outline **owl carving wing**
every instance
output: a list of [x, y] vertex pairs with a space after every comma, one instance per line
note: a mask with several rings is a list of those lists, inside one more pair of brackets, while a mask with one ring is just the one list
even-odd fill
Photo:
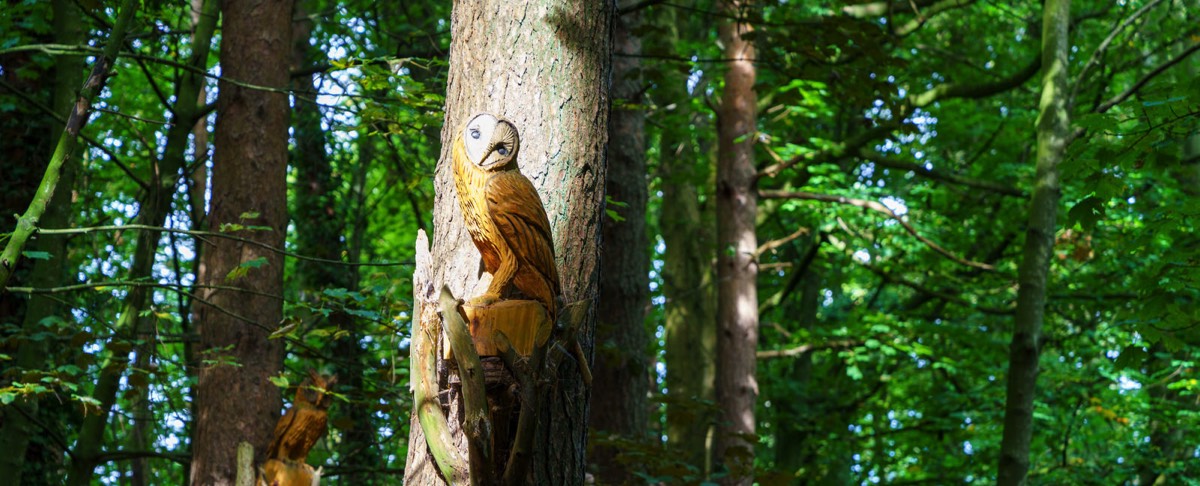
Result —
[[517, 171], [496, 174], [488, 181], [486, 194], [488, 210], [501, 236], [510, 248], [520, 249], [514, 252], [520, 261], [513, 282], [521, 292], [545, 305], [551, 317], [556, 314], [556, 298], [559, 294], [560, 284], [555, 262], [553, 243], [549, 221], [541, 201], [532, 183]]
[[275, 437], [268, 451], [268, 457], [298, 461], [304, 461], [307, 457], [308, 453], [320, 438], [325, 435], [327, 424], [327, 412], [307, 404], [294, 404], [280, 420], [275, 429]]
[[292, 405], [277, 423], [274, 432], [274, 437], [267, 451], [267, 458], [304, 462], [311, 449], [326, 432], [327, 422], [327, 410], [333, 401], [328, 391], [336, 382], [336, 376], [330, 377], [319, 375], [310, 369], [309, 377], [304, 380], [299, 387]]

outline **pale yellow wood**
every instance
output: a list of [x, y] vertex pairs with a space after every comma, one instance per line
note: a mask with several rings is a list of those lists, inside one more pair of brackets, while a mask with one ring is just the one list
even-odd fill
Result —
[[[549, 319], [545, 308], [540, 302], [527, 300], [505, 300], [485, 305], [474, 305], [467, 303], [462, 306], [478, 356], [498, 356], [500, 343], [496, 338], [497, 332], [503, 332], [518, 354], [529, 357], [536, 345], [544, 345], [553, 327]], [[448, 344], [444, 344], [444, 354], [447, 359], [452, 356]]]

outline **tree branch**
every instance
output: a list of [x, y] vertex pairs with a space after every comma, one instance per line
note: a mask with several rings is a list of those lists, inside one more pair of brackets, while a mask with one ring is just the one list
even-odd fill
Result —
[[861, 344], [861, 341], [853, 340], [838, 340], [818, 345], [810, 344], [806, 344], [791, 348], [775, 350], [761, 350], [756, 352], [756, 358], [760, 360], [780, 358], [800, 357], [811, 352], [819, 350], [836, 349], [842, 349], [847, 348]]
[[1077, 76], [1076, 81], [1068, 98], [1068, 106], [1074, 106], [1077, 94], [1090, 70], [1096, 65], [1120, 32], [1131, 23], [1156, 6], [1164, 0], [1153, 0], [1148, 3], [1117, 24], [1110, 32], [1106, 38], [1099, 44]]
[[855, 152], [867, 144], [887, 135], [899, 127], [901, 122], [894, 122], [880, 124], [832, 147], [819, 151], [798, 155], [786, 161], [778, 162], [759, 171], [757, 177], [775, 177], [783, 171], [805, 161], [814, 164], [842, 157], [846, 154]]
[[1151, 80], [1164, 72], [1168, 69], [1181, 62], [1200, 49], [1200, 43], [1196, 43], [1177, 56], [1159, 65], [1144, 76], [1123, 92], [1113, 97], [1096, 107], [1093, 111], [1096, 113], [1104, 113], [1114, 106], [1123, 102], [1131, 96], [1135, 94]]
[[882, 154], [860, 150], [857, 156], [877, 165], [900, 170], [907, 170], [931, 179], [972, 187], [998, 193], [1003, 195], [1024, 198], [1028, 196], [1025, 192], [1017, 188], [985, 180], [976, 179], [942, 172], [929, 169], [922, 165], [910, 162], [895, 160]]
[[947, 83], [941, 84], [923, 93], [909, 97], [911, 105], [915, 107], [923, 107], [938, 101], [957, 98], [976, 99], [992, 96], [1019, 87], [1034, 77], [1041, 68], [1042, 60], [1040, 55], [1034, 57], [1023, 69], [1005, 79], [973, 85], [966, 85], [955, 83]]
[[111, 68], [120, 52], [122, 43], [138, 5], [137, 0], [122, 0], [117, 21], [110, 33], [109, 41], [93, 64], [92, 71], [85, 81], [78, 95], [34, 197], [24, 214], [19, 218], [17, 226], [0, 256], [0, 287], [6, 286], [21, 257], [21, 253], [27, 240], [33, 233], [38, 222], [56, 191], [63, 164], [75, 155], [79, 133], [90, 117], [90, 110], [94, 99], [102, 91]]
[[200, 237], [213, 237], [222, 238], [256, 246], [290, 258], [320, 263], [354, 266], [389, 267], [402, 266], [411, 266], [412, 262], [345, 262], [302, 255], [250, 239], [235, 236], [229, 233], [179, 229], [146, 225], [131, 224], [76, 228], [51, 229], [41, 228], [34, 228], [38, 234], [58, 235], [67, 234], [87, 234], [97, 232], [136, 230], [145, 230], [183, 234]]
[[[148, 191], [148, 184], [142, 180], [135, 174], [122, 162], [118, 156], [92, 137], [81, 132], [79, 136], [95, 148], [108, 156], [110, 161], [113, 163], [144, 191]], [[67, 121], [66, 117], [25, 93], [17, 89], [0, 77], [0, 87], [4, 87], [14, 94], [55, 119], [65, 125]]]
[[991, 265], [966, 259], [953, 254], [917, 232], [914, 227], [886, 206], [879, 202], [833, 195], [821, 194], [799, 191], [787, 191], [759, 190], [759, 197], [766, 199], [798, 199], [837, 203], [850, 205], [879, 212], [898, 222], [908, 233], [938, 253], [959, 264], [993, 272], [996, 268]]
[[489, 479], [495, 476], [492, 466], [492, 451], [493, 431], [485, 389], [484, 371], [466, 323], [460, 312], [458, 299], [454, 297], [448, 286], [443, 285], [440, 297], [442, 331], [448, 336], [458, 367], [461, 384], [463, 412], [462, 429], [468, 440], [469, 470], [470, 484], [474, 486], [489, 484]]

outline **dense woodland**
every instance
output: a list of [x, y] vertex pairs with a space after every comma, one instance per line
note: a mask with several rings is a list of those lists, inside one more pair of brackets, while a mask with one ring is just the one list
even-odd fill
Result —
[[[336, 376], [326, 431], [306, 458], [328, 484], [424, 484], [465, 479], [435, 469], [417, 411], [430, 402], [459, 427], [457, 399], [413, 402], [422, 369], [446, 373], [435, 328], [420, 323], [442, 283], [467, 298], [480, 275], [446, 169], [449, 143], [470, 114], [486, 110], [512, 119], [521, 133], [520, 165], [542, 196], [554, 233], [564, 300], [587, 311], [568, 346], [552, 346], [528, 471], [512, 484], [1192, 484], [1200, 482], [1200, 351], [1200, 258], [1200, 4], [1192, 0], [775, 0], [532, 0], [525, 2], [6, 0], [0, 8], [0, 432], [0, 481], [9, 484], [233, 484], [237, 443], [250, 443], [260, 464], [277, 422], [309, 370]], [[465, 457], [463, 429], [450, 432]]]

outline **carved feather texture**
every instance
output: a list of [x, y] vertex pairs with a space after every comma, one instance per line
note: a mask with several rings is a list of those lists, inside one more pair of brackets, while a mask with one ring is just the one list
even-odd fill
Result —
[[[531, 298], [543, 303], [552, 319], [556, 316], [560, 282], [555, 261], [553, 240], [549, 221], [541, 200], [534, 186], [520, 171], [516, 159], [519, 148], [519, 138], [512, 123], [485, 113], [474, 117], [457, 132], [452, 149], [452, 159], [456, 190], [465, 225], [482, 257], [484, 269], [494, 277], [484, 297], [492, 299], [515, 297]], [[472, 141], [473, 147], [468, 150], [466, 137], [479, 136], [479, 127], [490, 139]], [[470, 153], [479, 154], [478, 160], [471, 160]]]
[[267, 452], [267, 458], [304, 462], [309, 452], [319, 439], [325, 435], [327, 424], [327, 410], [332, 401], [331, 395], [326, 392], [336, 383], [336, 378], [319, 375], [314, 371], [310, 371], [309, 376], [301, 384], [297, 391], [295, 399], [287, 411], [276, 424], [274, 438]]

